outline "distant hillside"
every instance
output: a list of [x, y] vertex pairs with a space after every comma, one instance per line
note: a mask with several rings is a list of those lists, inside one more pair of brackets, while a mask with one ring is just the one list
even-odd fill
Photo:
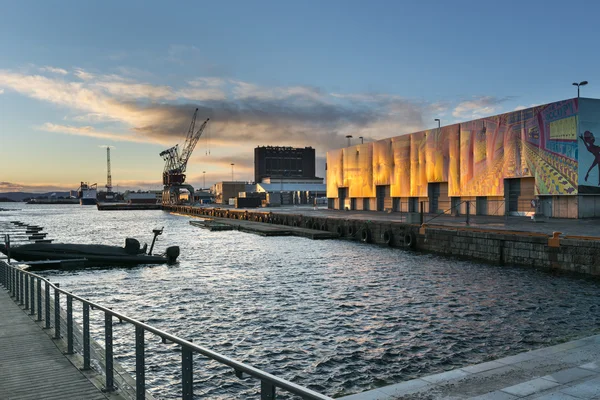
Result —
[[1, 193], [0, 191], [0, 198], [5, 198], [9, 199], [13, 201], [22, 201], [25, 199], [36, 198], [40, 197], [47, 198], [54, 194], [55, 197], [68, 197], [70, 194], [70, 192], [55, 192], [39, 193], [17, 192], [11, 192]]

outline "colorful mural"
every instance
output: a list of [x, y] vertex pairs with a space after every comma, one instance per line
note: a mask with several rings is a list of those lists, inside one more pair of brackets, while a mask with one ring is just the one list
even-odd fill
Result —
[[600, 101], [592, 99], [580, 99], [579, 123], [578, 132], [579, 170], [579, 192], [587, 194], [600, 194]]
[[[390, 185], [391, 197], [427, 197], [429, 182], [448, 182], [448, 193], [450, 197], [471, 196], [487, 196], [504, 197], [504, 179], [511, 178], [535, 177], [535, 194], [544, 195], [577, 194], [579, 187], [600, 187], [600, 110], [600, 100], [581, 99], [592, 102], [578, 121], [578, 99], [571, 99], [527, 109], [383, 140], [372, 143], [343, 149], [343, 185], [349, 188], [349, 197], [374, 197], [376, 185]], [[330, 185], [337, 186], [340, 182], [338, 169], [330, 167], [328, 154], [328, 196], [338, 190], [329, 190]], [[338, 153], [330, 151], [332, 162], [340, 162]], [[587, 171], [579, 170], [578, 153]]]

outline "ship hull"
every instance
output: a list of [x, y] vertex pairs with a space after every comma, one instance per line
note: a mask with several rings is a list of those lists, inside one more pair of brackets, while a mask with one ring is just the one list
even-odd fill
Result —
[[81, 198], [80, 200], [80, 204], [83, 205], [96, 205], [97, 203], [97, 199], [93, 198]]

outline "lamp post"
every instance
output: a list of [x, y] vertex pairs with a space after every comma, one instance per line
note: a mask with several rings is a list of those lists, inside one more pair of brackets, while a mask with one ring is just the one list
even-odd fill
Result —
[[348, 147], [352, 146], [351, 145], [351, 141], [352, 135], [346, 135], [346, 137], [348, 140]]
[[588, 81], [583, 81], [578, 83], [575, 82], [571, 85], [577, 86], [577, 96], [579, 99], [580, 95], [580, 86], [584, 86], [588, 84]]
[[231, 169], [232, 179], [232, 183], [234, 180], [234, 165], [236, 164], [232, 163], [231, 164]]
[[205, 177], [206, 171], [203, 171], [203, 189], [207, 188], [206, 187], [205, 182]]
[[364, 139], [361, 135], [359, 138], [361, 140], [361, 144], [364, 144]]

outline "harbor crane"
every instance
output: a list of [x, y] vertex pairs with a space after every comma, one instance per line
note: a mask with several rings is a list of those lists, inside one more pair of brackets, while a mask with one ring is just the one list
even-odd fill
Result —
[[162, 198], [163, 204], [176, 204], [180, 203], [179, 199], [180, 189], [187, 189], [189, 192], [189, 202], [193, 203], [194, 189], [191, 185], [185, 183], [187, 163], [197, 143], [204, 131], [210, 119], [206, 119], [196, 131], [195, 127], [198, 110], [196, 107], [181, 153], [179, 153], [179, 144], [161, 152], [160, 155], [165, 161], [165, 167], [163, 173], [163, 184], [164, 186]]

